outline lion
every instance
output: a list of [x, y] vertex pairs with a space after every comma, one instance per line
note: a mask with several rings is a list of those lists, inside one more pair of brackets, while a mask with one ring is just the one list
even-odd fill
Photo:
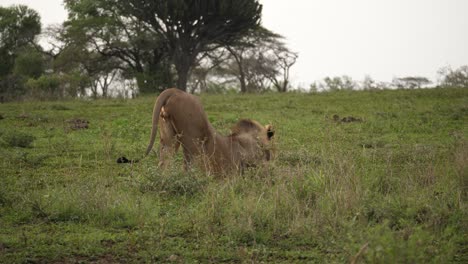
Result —
[[[153, 109], [152, 124], [150, 139], [145, 153], [145, 157], [152, 151], [158, 129], [160, 134], [159, 157], [159, 167], [166, 167], [169, 159], [182, 147], [184, 160], [184, 169], [190, 168], [195, 158], [200, 158], [203, 169], [216, 173], [226, 172], [233, 170], [242, 170], [251, 166], [255, 166], [264, 161], [269, 161], [272, 157], [273, 138], [275, 133], [271, 125], [262, 126], [259, 122], [248, 119], [240, 119], [231, 129], [232, 133], [226, 136], [220, 135], [213, 127], [209, 121], [199, 98], [175, 88], [171, 88], [162, 92], [157, 98]], [[127, 163], [127, 159], [121, 161]]]

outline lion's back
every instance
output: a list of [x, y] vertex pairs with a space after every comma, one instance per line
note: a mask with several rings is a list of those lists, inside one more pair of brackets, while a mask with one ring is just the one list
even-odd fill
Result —
[[178, 90], [168, 100], [165, 106], [164, 106], [179, 133], [186, 137], [197, 138], [201, 139], [207, 136], [209, 129], [209, 122], [201, 102], [198, 97]]

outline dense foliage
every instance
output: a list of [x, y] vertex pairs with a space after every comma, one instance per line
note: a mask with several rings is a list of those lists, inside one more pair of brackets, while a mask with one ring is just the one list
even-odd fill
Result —
[[23, 5], [18, 5], [9, 7], [0, 7], [0, 98], [0, 102], [8, 99], [24, 92], [24, 80], [28, 78], [40, 75], [43, 71], [41, 55], [34, 51], [34, 47], [36, 44], [36, 37], [41, 31], [40, 17], [37, 12]]

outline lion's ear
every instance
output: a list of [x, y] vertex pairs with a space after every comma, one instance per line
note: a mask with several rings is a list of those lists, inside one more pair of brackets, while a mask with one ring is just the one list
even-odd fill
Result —
[[265, 127], [267, 131], [267, 135], [269, 140], [274, 136], [275, 132], [272, 125], [268, 124], [270, 125], [266, 125]]

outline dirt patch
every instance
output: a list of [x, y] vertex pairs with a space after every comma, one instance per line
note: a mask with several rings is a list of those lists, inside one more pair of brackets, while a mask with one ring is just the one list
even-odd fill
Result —
[[116, 242], [112, 240], [106, 239], [104, 239], [99, 242], [101, 242], [101, 246], [102, 245], [105, 247], [111, 247], [116, 244]]
[[364, 121], [362, 119], [358, 117], [348, 116], [340, 118], [339, 115], [336, 114], [332, 117], [335, 122], [342, 123], [360, 122]]
[[29, 115], [25, 113], [23, 113], [18, 116], [16, 117], [19, 119], [24, 119], [22, 120], [29, 118]]
[[347, 117], [343, 117], [341, 120], [341, 122], [347, 123], [352, 122], [362, 122], [362, 119], [361, 118], [351, 117], [353, 116], [349, 116]]
[[73, 119], [65, 121], [69, 124], [69, 128], [73, 130], [88, 129], [89, 127], [89, 121], [84, 119]]

